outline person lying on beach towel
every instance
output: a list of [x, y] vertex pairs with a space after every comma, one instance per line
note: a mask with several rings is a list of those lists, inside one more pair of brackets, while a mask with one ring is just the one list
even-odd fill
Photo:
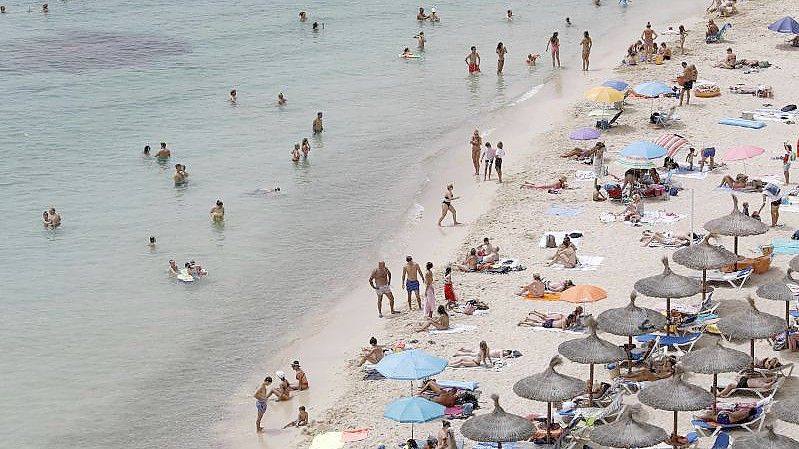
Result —
[[621, 377], [626, 380], [638, 382], [653, 381], [664, 379], [671, 377], [674, 373], [674, 365], [677, 360], [671, 357], [666, 357], [661, 361], [650, 364], [650, 366], [637, 370], [633, 371], [630, 373], [622, 372]]
[[567, 177], [562, 175], [556, 182], [549, 184], [544, 184], [538, 185], [525, 181], [519, 188], [535, 189], [540, 190], [560, 190], [568, 188], [566, 183]]
[[545, 287], [546, 292], [557, 293], [563, 292], [569, 288], [576, 286], [571, 280], [567, 279], [561, 282], [544, 281]]
[[[455, 355], [453, 360], [449, 362], [449, 367], [454, 368], [475, 367], [484, 366], [489, 368], [493, 366], [493, 361], [491, 353], [487, 345], [486, 341], [482, 340], [479, 344], [478, 350], [476, 354], [462, 348]], [[501, 351], [495, 351], [497, 358], [501, 358]]]
[[545, 314], [535, 310], [529, 313], [525, 319], [518, 323], [518, 326], [540, 327], [547, 328], [551, 328], [567, 330], [574, 328], [578, 322], [578, 318], [582, 315], [583, 311], [582, 307], [578, 306], [572, 313], [567, 315], [562, 313], [551, 313]]
[[[507, 350], [488, 350], [489, 362], [493, 363], [492, 359], [495, 358], [499, 359], [510, 358], [517, 358], [523, 356], [519, 351], [506, 349]], [[456, 358], [469, 357], [477, 357], [480, 353], [481, 347], [476, 350], [462, 347], [457, 350], [457, 352], [452, 356]], [[481, 341], [480, 344], [481, 345], [486, 341]]]
[[539, 298], [543, 297], [546, 289], [544, 282], [539, 274], [533, 274], [533, 281], [529, 284], [520, 287], [521, 291], [516, 294], [519, 296], [527, 296], [535, 298]]
[[579, 160], [592, 160], [594, 156], [600, 148], [604, 150], [604, 142], [597, 142], [593, 148], [587, 149], [583, 149], [576, 147], [561, 154], [560, 157], [565, 158]]
[[575, 245], [571, 243], [569, 236], [565, 236], [561, 245], [557, 248], [555, 253], [552, 258], [545, 263], [548, 266], [555, 264], [561, 265], [565, 268], [574, 268], [577, 264], [577, 257]]
[[416, 330], [417, 332], [421, 332], [429, 330], [432, 327], [438, 330], [446, 330], [450, 328], [450, 319], [448, 314], [444, 305], [439, 305], [437, 309], [438, 317], [432, 318], [426, 318], [426, 323]]
[[686, 234], [676, 233], [670, 231], [662, 232], [657, 232], [649, 230], [644, 230], [639, 241], [642, 242], [642, 246], [653, 246], [654, 243], [670, 247], [677, 247], [690, 245], [691, 241], [690, 237]]
[[452, 407], [458, 404], [472, 403], [476, 408], [477, 402], [476, 395], [471, 392], [454, 388], [445, 388], [438, 384], [434, 377], [424, 383], [417, 395], [424, 396], [437, 403], [446, 407]]
[[734, 179], [729, 175], [725, 175], [718, 187], [726, 187], [735, 190], [751, 190], [759, 192], [765, 187], [766, 183], [760, 180], [754, 179], [750, 181], [748, 175], [738, 173]]

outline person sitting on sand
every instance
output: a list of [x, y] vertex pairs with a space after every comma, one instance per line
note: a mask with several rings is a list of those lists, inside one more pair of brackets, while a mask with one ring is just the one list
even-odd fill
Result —
[[432, 326], [436, 330], [446, 330], [450, 328], [450, 319], [445, 307], [443, 305], [439, 305], [437, 309], [438, 317], [436, 318], [427, 318], [425, 324], [416, 330], [417, 332], [428, 331]]
[[571, 243], [569, 236], [565, 236], [561, 245], [557, 248], [555, 253], [552, 258], [545, 263], [548, 266], [559, 264], [566, 268], [572, 268], [576, 267], [577, 263], [576, 246]]
[[467, 355], [459, 356], [451, 361], [450, 361], [448, 366], [453, 368], [474, 367], [484, 366], [489, 368], [493, 366], [493, 361], [488, 347], [486, 341], [481, 341], [479, 344], [479, 349], [476, 356]]
[[574, 328], [578, 318], [582, 312], [582, 308], [578, 306], [573, 313], [567, 315], [562, 313], [551, 313], [545, 314], [541, 312], [534, 310], [527, 315], [522, 321], [518, 323], [518, 326], [526, 326], [533, 327], [552, 328], [566, 330]]
[[483, 241], [484, 242], [477, 246], [477, 251], [478, 249], [477, 255], [480, 256], [484, 256], [488, 254], [490, 254], [494, 252], [494, 246], [490, 243], [490, 239], [486, 236], [483, 240]]
[[291, 399], [291, 389], [289, 384], [285, 377], [285, 375], [282, 371], [278, 371], [274, 374], [276, 374], [277, 380], [277, 385], [273, 386], [273, 391], [276, 397], [276, 401], [285, 401]]
[[537, 60], [540, 56], [541, 55], [536, 53], [536, 54], [531, 53], [527, 55], [526, 62], [529, 66], [535, 66]]
[[735, 69], [737, 60], [736, 56], [733, 52], [732, 48], [727, 48], [726, 55], [725, 59], [714, 65], [714, 67], [718, 68], [731, 69]]
[[543, 190], [559, 190], [568, 188], [566, 182], [568, 177], [564, 176], [560, 176], [556, 182], [550, 184], [546, 184], [538, 185], [526, 181], [519, 187], [522, 188], [534, 189]]
[[500, 260], [499, 252], [500, 248], [496, 246], [492, 248], [492, 251], [484, 256], [479, 258], [479, 262], [478, 269], [491, 268], [489, 267]]
[[663, 60], [671, 60], [672, 55], [672, 51], [667, 45], [665, 42], [662, 42], [658, 50], [658, 55], [662, 56]]
[[295, 378], [298, 382], [295, 384], [290, 385], [291, 390], [295, 390], [304, 391], [309, 389], [309, 383], [306, 374], [300, 365], [299, 361], [296, 360], [292, 362], [291, 367], [295, 372]]
[[644, 214], [644, 209], [643, 202], [639, 194], [634, 194], [631, 203], [627, 205], [627, 206], [623, 214], [624, 221], [629, 221], [635, 224], [639, 223]]
[[305, 406], [299, 406], [298, 411], [298, 415], [297, 419], [285, 425], [283, 429], [290, 427], [300, 427], [307, 426], [309, 419], [307, 411]]
[[760, 374], [747, 373], [743, 374], [739, 374], [735, 382], [729, 384], [723, 389], [718, 392], [718, 397], [729, 397], [738, 389], [744, 388], [753, 389], [757, 391], [769, 391], [775, 384], [778, 380], [776, 376], [764, 376]]
[[662, 232], [657, 232], [649, 230], [644, 230], [639, 241], [642, 242], [642, 246], [646, 247], [655, 242], [668, 246], [686, 246], [690, 245], [691, 241], [690, 237], [686, 234], [676, 233], [670, 231]]
[[478, 264], [478, 259], [477, 252], [476, 248], [472, 248], [469, 253], [466, 257], [463, 264], [454, 265], [461, 271], [468, 272], [476, 271]]
[[362, 349], [362, 357], [357, 366], [363, 366], [367, 361], [371, 364], [376, 364], [382, 360], [384, 356], [384, 347], [378, 344], [376, 337], [371, 337], [369, 341], [370, 346]]
[[556, 293], [565, 291], [569, 288], [576, 286], [571, 280], [567, 279], [561, 282], [557, 282], [545, 281], [544, 283], [546, 292], [552, 292]]
[[719, 31], [719, 27], [716, 24], [713, 19], [710, 19], [707, 24], [706, 37], [712, 36], [716, 35]]
[[598, 184], [595, 179], [594, 189], [595, 189], [593, 193], [592, 200], [595, 202], [602, 202], [607, 200], [607, 196], [602, 191], [602, 186]]
[[538, 274], [533, 274], [533, 280], [531, 283], [521, 287], [521, 291], [516, 294], [519, 296], [525, 296], [535, 298], [540, 298], [544, 296], [545, 290], [545, 286], [540, 275]]

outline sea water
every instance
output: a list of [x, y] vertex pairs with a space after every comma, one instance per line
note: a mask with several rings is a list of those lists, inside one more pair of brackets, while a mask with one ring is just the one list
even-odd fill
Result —
[[[416, 23], [417, 2], [324, 0], [302, 5], [287, 1], [51, 1], [49, 14], [40, 13], [40, 4], [11, 0], [0, 20], [0, 192], [5, 200], [0, 247], [0, 365], [0, 448], [85, 448], [216, 447], [210, 427], [222, 417], [228, 397], [250, 376], [259, 356], [280, 344], [304, 318], [325, 309], [356, 282], [365, 282], [379, 242], [412, 220], [431, 218], [413, 202], [430, 174], [430, 161], [467, 148], [472, 123], [499, 109], [535, 99], [536, 88], [553, 74], [544, 46], [553, 30], [560, 30], [563, 63], [577, 71], [581, 31], [590, 29], [598, 46], [609, 28], [626, 24], [625, 10], [613, 2], [597, 9], [590, 0], [485, 2], [447, 0], [421, 6], [438, 8], [441, 24]], [[211, 274], [195, 284], [179, 284], [167, 275], [167, 260], [200, 262]], [[406, 46], [417, 52], [413, 36], [423, 30], [429, 42], [420, 59], [403, 61], [397, 57]], [[464, 60], [472, 44], [481, 52], [483, 75], [468, 77]], [[147, 143], [155, 154], [161, 141], [168, 142], [173, 158], [164, 165], [140, 154]], [[64, 225], [53, 231], [42, 228], [41, 211], [52, 206], [61, 213]], [[306, 136], [313, 147], [308, 161], [291, 163], [289, 151]], [[212, 226], [207, 213], [217, 199], [225, 201], [225, 226]], [[438, 136], [463, 127], [463, 147], [443, 148]], [[191, 177], [188, 186], [176, 188], [171, 178], [175, 162], [185, 164]], [[504, 77], [495, 76], [497, 41], [508, 46]], [[312, 138], [310, 125], [318, 110], [324, 112], [324, 135]], [[523, 63], [527, 53], [542, 53], [536, 68]], [[239, 102], [235, 107], [226, 101], [229, 89], [238, 88]], [[274, 106], [279, 91], [289, 99], [286, 108]], [[300, 9], [308, 10], [309, 23], [296, 20]], [[155, 251], [145, 246], [150, 235], [158, 238]], [[279, 184], [280, 194], [257, 192]], [[509, 23], [503, 16], [512, 7], [516, 19]], [[566, 15], [576, 25], [564, 28]], [[641, 0], [629, 8], [652, 4]]]

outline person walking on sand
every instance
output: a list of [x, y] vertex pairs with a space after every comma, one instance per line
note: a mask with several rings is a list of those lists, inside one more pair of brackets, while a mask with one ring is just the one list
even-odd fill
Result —
[[502, 163], [505, 153], [504, 147], [501, 141], [497, 143], [495, 155], [494, 160], [494, 167], [497, 174], [499, 184], [502, 183]]
[[592, 46], [592, 40], [589, 35], [589, 31], [584, 31], [584, 36], [580, 44], [582, 48], [582, 63], [583, 71], [588, 71], [589, 67], [589, 61], [590, 53]]
[[480, 72], [480, 63], [481, 61], [479, 53], [477, 51], [475, 46], [472, 46], [470, 53], [466, 56], [465, 61], [468, 67], [469, 74], [474, 74]]
[[507, 47], [505, 47], [501, 41], [497, 45], [496, 52], [498, 56], [497, 71], [497, 75], [501, 75], [503, 71], [505, 60], [505, 56], [508, 52]]
[[409, 310], [412, 310], [412, 304], [411, 300], [412, 292], [415, 292], [418, 308], [420, 311], [422, 308], [420, 293], [420, 284], [417, 275], [424, 276], [418, 264], [412, 260], [412, 256], [408, 255], [406, 258], [406, 263], [403, 268], [402, 281], [403, 288], [407, 290], [407, 297]]
[[267, 408], [267, 399], [274, 394], [270, 386], [272, 383], [272, 377], [267, 376], [254, 394], [256, 401], [257, 416], [256, 423], [256, 432], [260, 434], [264, 430], [261, 426], [261, 420]]
[[457, 220], [456, 210], [451, 202], [460, 198], [454, 195], [453, 192], [454, 188], [453, 184], [448, 184], [447, 191], [444, 195], [442, 203], [442, 212], [441, 216], [438, 221], [438, 226], [441, 226], [442, 221], [446, 216], [448, 212], [451, 212], [453, 217], [453, 225], [457, 225], [461, 224]]
[[433, 266], [432, 262], [426, 262], [426, 270], [424, 274], [425, 290], [424, 315], [431, 319], [433, 312], [436, 307], [435, 289], [433, 284], [434, 280], [432, 270]]
[[323, 125], [322, 120], [323, 114], [322, 112], [318, 112], [316, 117], [313, 122], [312, 126], [313, 134], [318, 134], [322, 133], [323, 129]]
[[791, 145], [786, 142], [784, 144], [784, 149], [785, 151], [782, 158], [783, 166], [783, 172], [786, 186], [790, 184], [789, 180], [790, 174], [789, 172], [791, 164], [792, 149]]
[[380, 261], [376, 269], [372, 271], [369, 280], [369, 284], [375, 291], [377, 295], [377, 305], [380, 318], [383, 318], [382, 309], [382, 300], [384, 295], [389, 299], [390, 311], [393, 314], [400, 313], [394, 310], [394, 299], [393, 294], [390, 288], [391, 276], [391, 272], [386, 266], [384, 261]]
[[684, 61], [681, 64], [683, 70], [682, 79], [683, 83], [683, 87], [680, 93], [679, 100], [679, 106], [683, 105], [684, 98], [687, 106], [690, 102], [691, 91], [694, 83], [698, 78], [698, 70], [694, 64], [689, 64]]
[[474, 175], [479, 176], [480, 164], [480, 158], [482, 146], [482, 139], [480, 135], [479, 130], [475, 129], [471, 138], [470, 143], [471, 145], [472, 159], [475, 171]]
[[650, 22], [647, 22], [645, 29], [642, 31], [641, 38], [643, 40], [646, 59], [646, 62], [650, 62], [655, 49], [654, 48], [654, 42], [658, 36], [656, 32], [652, 28]]
[[481, 158], [485, 162], [484, 175], [484, 181], [490, 179], [494, 160], [496, 153], [492, 146], [491, 146], [490, 142], [486, 142]]
[[679, 43], [681, 51], [681, 54], [683, 55], [685, 54], [685, 50], [684, 46], [685, 42], [688, 32], [683, 25], [679, 25], [678, 29], [679, 33]]
[[546, 50], [549, 51], [551, 49], [552, 63], [554, 69], [557, 61], [557, 67], [561, 67], [559, 56], [559, 45], [560, 45], [558, 36], [558, 32], [554, 32], [547, 44]]

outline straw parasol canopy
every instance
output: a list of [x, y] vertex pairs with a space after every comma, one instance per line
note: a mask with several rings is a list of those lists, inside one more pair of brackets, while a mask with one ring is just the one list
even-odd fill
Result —
[[752, 358], [746, 353], [722, 346], [718, 338], [713, 345], [689, 352], [682, 358], [681, 363], [684, 369], [697, 373], [708, 374], [713, 374], [713, 383], [711, 390], [714, 397], [714, 410], [716, 405], [717, 390], [718, 384], [718, 374], [722, 373], [737, 372], [750, 366], [752, 362]]
[[762, 234], [768, 231], [769, 227], [768, 225], [741, 212], [738, 207], [738, 201], [737, 196], [732, 194], [733, 208], [730, 214], [708, 221], [703, 227], [708, 231], [716, 234], [734, 237], [734, 253], [738, 255], [738, 237], [757, 235]]
[[792, 270], [797, 271], [799, 271], [799, 255], [797, 255], [792, 258], [789, 262], [789, 266]]
[[789, 268], [786, 273], [786, 275], [782, 280], [762, 285], [757, 288], [756, 293], [759, 297], [770, 300], [785, 302], [786, 309], [785, 311], [786, 333], [790, 325], [790, 302], [794, 301], [796, 297], [788, 285], [789, 284], [794, 284], [795, 282], [792, 276], [793, 269]]
[[496, 442], [501, 449], [501, 443], [506, 442], [513, 442], [527, 440], [535, 434], [536, 428], [532, 422], [520, 416], [505, 412], [499, 404], [499, 397], [496, 393], [490, 396], [494, 403], [494, 409], [491, 413], [475, 416], [464, 422], [460, 430], [461, 433], [468, 439], [479, 442]]
[[721, 318], [717, 324], [718, 329], [722, 334], [735, 339], [750, 339], [750, 355], [754, 360], [754, 340], [768, 338], [783, 331], [785, 326], [782, 318], [759, 311], [755, 306], [753, 297], [748, 297], [749, 307], [742, 311]]
[[771, 408], [777, 418], [790, 423], [799, 424], [799, 397], [795, 396], [789, 399], [779, 401]]
[[651, 309], [639, 307], [635, 304], [637, 294], [633, 291], [630, 295], [630, 301], [627, 306], [620, 308], [609, 309], [599, 314], [597, 321], [600, 329], [611, 334], [630, 337], [649, 333], [663, 328], [666, 323], [666, 318], [660, 313]]
[[615, 448], [637, 448], [650, 447], [662, 442], [667, 438], [667, 434], [662, 428], [636, 420], [634, 414], [641, 409], [639, 405], [635, 405], [626, 408], [614, 422], [610, 424], [599, 426], [592, 430], [590, 437], [591, 441], [603, 446]]
[[[663, 273], [638, 280], [634, 285], [634, 289], [640, 293], [647, 296], [657, 298], [666, 298], [666, 310], [667, 324], [670, 324], [671, 316], [671, 299], [689, 297], [697, 294], [703, 291], [702, 283], [692, 278], [676, 274], [670, 269], [668, 259], [665, 255], [662, 259], [664, 267]], [[669, 325], [667, 332], [671, 330]]]
[[763, 431], [745, 435], [735, 439], [732, 445], [731, 449], [799, 449], [799, 442], [788, 437], [774, 433], [772, 425], [767, 425]]
[[524, 398], [547, 403], [547, 440], [549, 440], [549, 436], [552, 420], [552, 402], [564, 401], [575, 397], [582, 393], [585, 388], [585, 383], [580, 379], [558, 373], [554, 368], [562, 363], [561, 356], [554, 356], [550, 361], [548, 367], [542, 372], [524, 378], [516, 382], [513, 387], [514, 393]]
[[702, 279], [702, 285], [703, 303], [706, 298], [707, 286], [706, 271], [714, 269], [735, 263], [740, 257], [718, 245], [712, 245], [708, 242], [711, 237], [716, 238], [712, 233], [705, 236], [701, 243], [692, 245], [679, 249], [674, 252], [672, 257], [675, 262], [686, 267], [696, 270], [701, 270], [703, 274]]
[[626, 355], [622, 349], [610, 342], [602, 339], [597, 336], [597, 323], [593, 318], [589, 318], [586, 323], [589, 329], [590, 333], [588, 337], [569, 340], [562, 343], [558, 346], [558, 352], [571, 361], [583, 364], [590, 364], [588, 386], [589, 406], [593, 406], [593, 388], [594, 364], [601, 364], [615, 362], [625, 359]]
[[678, 367], [671, 378], [655, 381], [649, 386], [641, 390], [638, 395], [639, 402], [659, 410], [673, 411], [673, 430], [672, 439], [676, 439], [677, 433], [677, 425], [678, 411], [697, 411], [712, 405], [714, 401], [713, 396], [702, 388], [684, 381], [682, 370]]

